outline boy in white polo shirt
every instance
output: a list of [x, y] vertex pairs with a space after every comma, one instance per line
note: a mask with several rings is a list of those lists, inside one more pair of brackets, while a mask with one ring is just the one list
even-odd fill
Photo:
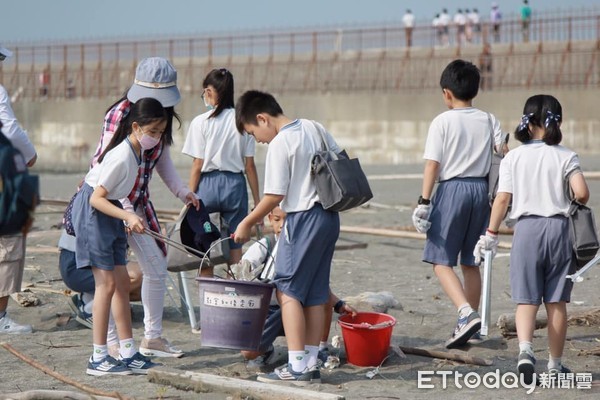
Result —
[[[480, 329], [481, 319], [477, 312], [481, 293], [481, 278], [479, 269], [472, 253], [480, 235], [485, 232], [489, 217], [488, 183], [486, 177], [490, 168], [492, 145], [501, 146], [502, 134], [499, 123], [494, 116], [472, 106], [472, 101], [478, 92], [480, 77], [477, 67], [468, 61], [454, 60], [444, 69], [440, 81], [444, 100], [449, 110], [435, 117], [429, 129], [424, 155], [426, 161], [421, 195], [413, 215], [413, 222], [418, 231], [428, 234], [422, 260], [433, 265], [433, 269], [444, 291], [458, 309], [458, 321], [451, 337], [446, 343], [447, 348], [461, 347]], [[454, 270], [459, 260], [463, 277], [462, 283]], [[432, 198], [435, 182], [439, 184]]]
[[[264, 196], [255, 208], [238, 226], [235, 232], [235, 241], [241, 243], [249, 240], [251, 227], [261, 221], [278, 203], [287, 216], [285, 225], [278, 243], [278, 252], [275, 264], [275, 276], [273, 282], [276, 286], [276, 295], [281, 308], [284, 327], [288, 344], [289, 363], [269, 374], [259, 375], [257, 380], [265, 382], [282, 381], [303, 384], [321, 381], [317, 362], [318, 348], [324, 324], [325, 308], [329, 300], [329, 283], [331, 262], [340, 227], [338, 212], [323, 210], [310, 173], [312, 157], [322, 146], [318, 129], [325, 131], [321, 125], [306, 119], [289, 119], [271, 94], [257, 91], [248, 91], [241, 96], [236, 105], [236, 125], [239, 131], [252, 135], [260, 143], [268, 143], [265, 172]], [[338, 152], [339, 148], [330, 134], [326, 133], [325, 138], [331, 150]]]

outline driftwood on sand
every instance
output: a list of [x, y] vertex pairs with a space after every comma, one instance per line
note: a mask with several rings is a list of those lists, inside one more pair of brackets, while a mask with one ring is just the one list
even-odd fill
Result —
[[[568, 313], [567, 320], [569, 325], [575, 325], [596, 326], [600, 325], [600, 308], [588, 308], [586, 309], [578, 310]], [[498, 318], [497, 325], [500, 329], [502, 335], [506, 337], [511, 337], [516, 336], [516, 329], [515, 314], [503, 314]], [[547, 316], [545, 311], [540, 310], [536, 318], [535, 329], [544, 329], [547, 325]]]

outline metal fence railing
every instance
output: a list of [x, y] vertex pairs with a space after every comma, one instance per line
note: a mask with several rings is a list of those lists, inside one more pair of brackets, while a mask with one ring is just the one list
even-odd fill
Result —
[[14, 56], [0, 64], [0, 80], [15, 99], [119, 97], [131, 83], [138, 60], [150, 56], [168, 57], [177, 68], [180, 90], [197, 95], [204, 75], [213, 67], [227, 67], [235, 74], [237, 90], [259, 88], [281, 93], [418, 90], [437, 89], [437, 79], [442, 68], [451, 58], [462, 57], [479, 64], [484, 43], [491, 43], [493, 51], [490, 57], [494, 66], [489, 89], [498, 90], [532, 86], [585, 88], [598, 86], [598, 56], [600, 49], [600, 7], [576, 10], [555, 11], [536, 14], [531, 22], [528, 40], [523, 35], [520, 19], [515, 15], [504, 20], [497, 36], [490, 35], [489, 23], [484, 20], [480, 33], [474, 35], [470, 43], [459, 43], [455, 27], [450, 25], [448, 43], [440, 43], [436, 30], [426, 21], [416, 25], [413, 34], [413, 46], [407, 49], [405, 31], [400, 23], [350, 28], [263, 32], [207, 37], [55, 44], [7, 45], [14, 50]]

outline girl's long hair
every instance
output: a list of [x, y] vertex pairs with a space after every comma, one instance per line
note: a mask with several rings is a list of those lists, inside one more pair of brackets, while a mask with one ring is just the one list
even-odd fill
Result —
[[[107, 153], [118, 145], [132, 133], [132, 125], [135, 121], [141, 126], [145, 126], [151, 123], [159, 121], [163, 121], [168, 119], [168, 114], [167, 109], [163, 108], [162, 104], [158, 100], [151, 98], [143, 98], [132, 104], [129, 113], [121, 120], [117, 129], [109, 144], [98, 159], [98, 163], [101, 163]], [[166, 133], [166, 130], [163, 134], [163, 137]]]
[[[175, 111], [173, 106], [165, 108], [167, 112], [167, 125], [163, 134], [160, 141], [169, 146], [173, 144], [173, 132], [172, 134], [173, 126], [173, 119], [177, 119], [180, 129], [181, 125], [181, 119], [179, 115]], [[122, 97], [118, 100], [109, 106], [105, 112], [105, 115], [117, 105], [125, 100], [129, 101], [127, 97], [127, 93], [129, 89], [127, 89]], [[132, 106], [134, 103], [131, 103]]]
[[232, 73], [224, 68], [219, 69], [214, 69], [208, 73], [203, 82], [203, 88], [207, 88], [209, 85], [213, 86], [217, 93], [218, 99], [218, 104], [210, 116], [210, 118], [214, 118], [221, 114], [223, 110], [230, 108], [234, 108], [234, 81]]
[[562, 133], [560, 127], [560, 123], [562, 120], [562, 107], [559, 101], [554, 96], [540, 94], [528, 98], [525, 104], [523, 111], [522, 123], [515, 129], [515, 138], [521, 142], [528, 142], [531, 138], [529, 128], [529, 124], [546, 129], [542, 140], [548, 145], [554, 145], [559, 144], [562, 140]]

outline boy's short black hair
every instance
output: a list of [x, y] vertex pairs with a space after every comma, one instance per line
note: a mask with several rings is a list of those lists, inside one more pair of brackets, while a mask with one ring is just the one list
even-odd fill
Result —
[[283, 114], [283, 111], [272, 94], [255, 90], [251, 90], [244, 93], [238, 100], [235, 108], [236, 110], [236, 127], [240, 133], [244, 133], [244, 124], [250, 124], [257, 125], [258, 122], [256, 117], [258, 114], [265, 113], [271, 116], [275, 117]]
[[440, 84], [442, 89], [450, 90], [457, 99], [464, 101], [472, 100], [478, 93], [480, 81], [480, 74], [478, 69], [473, 63], [463, 60], [457, 59], [448, 64], [442, 73], [440, 80]]

